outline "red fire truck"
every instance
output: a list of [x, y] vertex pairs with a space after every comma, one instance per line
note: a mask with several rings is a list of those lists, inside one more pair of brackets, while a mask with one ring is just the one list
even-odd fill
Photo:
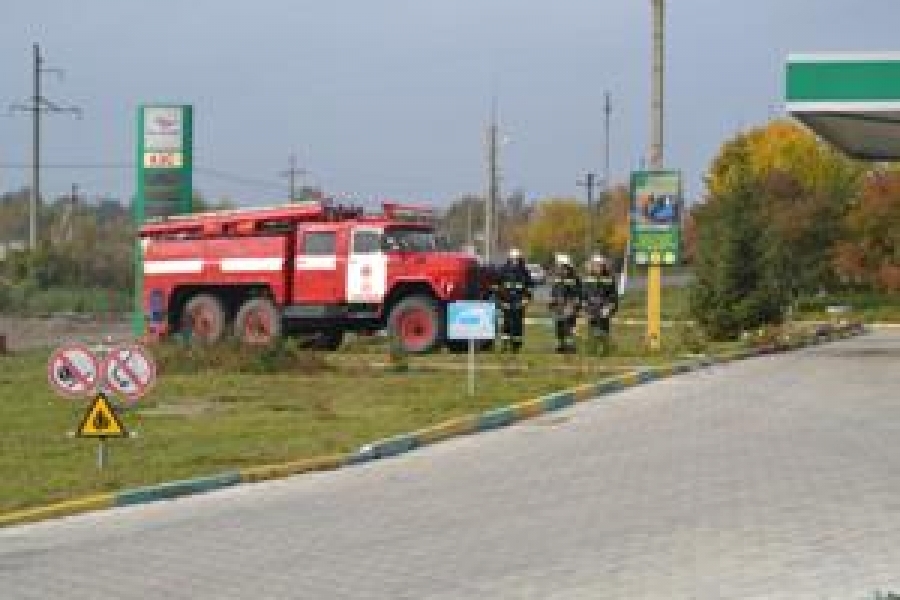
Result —
[[143, 302], [145, 313], [160, 333], [189, 332], [192, 338], [209, 344], [231, 335], [248, 344], [268, 344], [282, 335], [295, 335], [322, 349], [338, 349], [346, 331], [369, 333], [387, 329], [407, 352], [424, 353], [445, 345], [457, 349], [444, 340], [444, 305], [453, 300], [481, 298], [483, 288], [475, 256], [443, 250], [435, 233], [431, 210], [386, 202], [380, 215], [370, 215], [355, 207], [345, 207], [323, 200], [276, 207], [207, 212], [149, 221], [140, 231], [143, 260]]

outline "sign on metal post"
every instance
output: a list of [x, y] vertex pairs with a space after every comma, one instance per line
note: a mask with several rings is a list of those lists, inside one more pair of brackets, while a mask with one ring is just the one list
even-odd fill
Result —
[[487, 340], [494, 339], [496, 323], [495, 305], [491, 302], [483, 301], [458, 301], [449, 304], [447, 310], [447, 338], [453, 340]]
[[127, 437], [127, 431], [115, 410], [104, 394], [100, 393], [96, 397], [86, 412], [76, 432], [77, 437], [91, 437], [104, 439], [111, 437]]
[[639, 171], [631, 174], [630, 244], [631, 256], [635, 264], [642, 265], [651, 264], [654, 254], [658, 254], [660, 263], [666, 265], [675, 265], [681, 261], [681, 224], [683, 208], [681, 177], [680, 171]]
[[189, 213], [192, 209], [192, 173], [193, 169], [192, 150], [192, 107], [188, 105], [147, 105], [140, 107], [138, 117], [138, 173], [135, 218], [140, 225], [147, 219]]
[[94, 438], [98, 440], [98, 468], [102, 470], [106, 462], [106, 439], [130, 436], [111, 401], [112, 394], [117, 394], [133, 402], [147, 393], [156, 380], [156, 365], [149, 353], [140, 346], [132, 344], [114, 346], [108, 337], [105, 343], [91, 348], [78, 344], [71, 344], [59, 348], [52, 353], [48, 361], [48, 380], [52, 388], [65, 397], [94, 397], [74, 433], [76, 437]]
[[52, 388], [58, 393], [66, 397], [75, 398], [89, 396], [95, 392], [100, 382], [100, 369], [98, 359], [90, 349], [85, 346], [77, 344], [73, 344], [60, 347], [52, 353], [48, 361], [48, 379]]
[[[193, 111], [190, 105], [153, 104], [139, 107], [137, 121], [137, 170], [136, 195], [133, 207], [135, 224], [140, 227], [147, 219], [192, 213], [193, 176]], [[137, 337], [144, 334], [146, 321], [142, 290], [142, 247], [136, 243], [135, 286], [133, 332]]]
[[451, 340], [468, 340], [469, 346], [469, 394], [474, 396], [475, 388], [475, 340], [493, 340], [496, 335], [496, 309], [494, 303], [483, 301], [458, 301], [447, 305], [447, 338]]
[[631, 178], [630, 245], [631, 258], [635, 264], [647, 266], [647, 342], [651, 350], [659, 350], [661, 346], [661, 265], [675, 265], [681, 261], [681, 225], [683, 205], [681, 175], [679, 171], [658, 170], [633, 172]]
[[123, 345], [114, 348], [108, 352], [101, 365], [100, 369], [106, 385], [110, 390], [123, 396], [132, 401], [136, 400], [146, 394], [156, 379], [156, 367], [154, 361], [142, 347], [135, 345]]
[[128, 433], [112, 405], [102, 392], [97, 395], [85, 414], [75, 433], [77, 437], [98, 438], [98, 449], [97, 458], [99, 471], [104, 469], [106, 462], [106, 439], [112, 437], [118, 438], [127, 437]]

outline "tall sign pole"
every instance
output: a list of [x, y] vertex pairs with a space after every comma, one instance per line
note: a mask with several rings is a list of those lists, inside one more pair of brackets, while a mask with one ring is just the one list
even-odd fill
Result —
[[[136, 227], [143, 225], [148, 219], [161, 218], [192, 212], [193, 176], [193, 111], [190, 105], [155, 104], [139, 106], [137, 118], [137, 170], [136, 193], [133, 205], [133, 214]], [[137, 337], [145, 333], [146, 325], [142, 280], [143, 276], [142, 247], [139, 239], [136, 243], [135, 290], [133, 322], [133, 332]]]
[[[664, 165], [664, 120], [664, 43], [665, 13], [664, 0], [651, 0], [653, 27], [651, 94], [651, 124], [650, 169], [655, 170], [662, 170]], [[647, 342], [651, 350], [659, 350], [661, 346], [661, 260], [659, 252], [654, 252], [649, 258], [647, 293]]]

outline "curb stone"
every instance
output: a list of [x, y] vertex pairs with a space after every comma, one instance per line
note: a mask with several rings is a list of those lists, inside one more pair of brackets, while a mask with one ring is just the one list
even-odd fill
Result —
[[241, 484], [258, 482], [312, 472], [331, 470], [399, 455], [455, 437], [494, 430], [632, 387], [686, 373], [747, 358], [776, 354], [861, 335], [867, 331], [864, 326], [856, 324], [818, 330], [812, 335], [780, 344], [769, 344], [755, 348], [730, 351], [719, 355], [704, 355], [662, 366], [641, 369], [529, 400], [489, 410], [482, 413], [451, 419], [411, 432], [372, 442], [346, 454], [321, 456], [282, 463], [243, 468], [213, 475], [168, 482], [110, 493], [97, 494], [53, 504], [0, 514], [0, 528], [13, 525], [116, 507], [129, 506], [192, 495]]

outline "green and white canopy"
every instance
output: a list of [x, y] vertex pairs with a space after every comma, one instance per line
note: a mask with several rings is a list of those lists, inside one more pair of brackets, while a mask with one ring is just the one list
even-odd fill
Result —
[[789, 56], [787, 68], [786, 99], [788, 112], [809, 127], [822, 138], [830, 142], [852, 157], [867, 160], [884, 161], [900, 159], [900, 52], [863, 53], [835, 53], [793, 54]]

